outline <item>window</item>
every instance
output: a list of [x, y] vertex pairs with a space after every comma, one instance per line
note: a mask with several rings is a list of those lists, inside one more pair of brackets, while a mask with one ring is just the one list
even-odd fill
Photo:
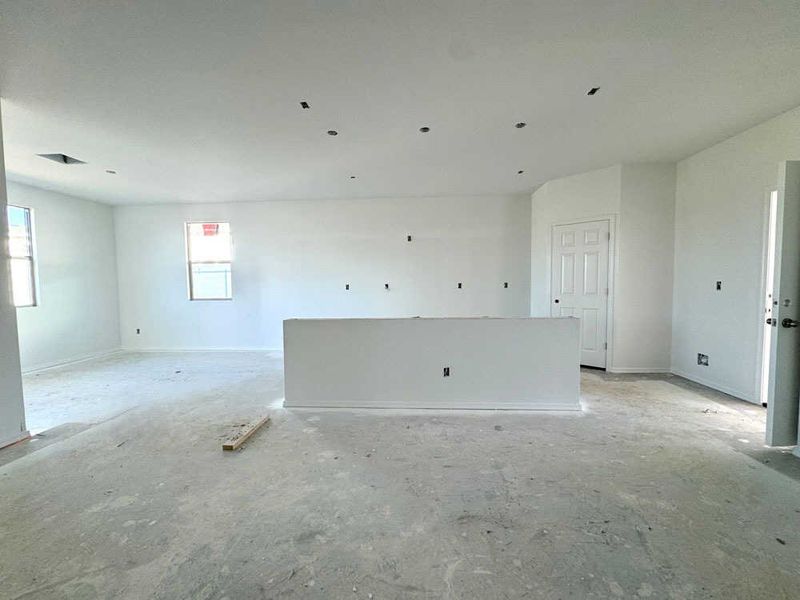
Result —
[[232, 259], [230, 223], [186, 223], [189, 293], [189, 300], [232, 300], [232, 289], [231, 266]]
[[28, 307], [37, 306], [36, 298], [35, 271], [31, 212], [29, 208], [8, 205], [7, 209], [9, 228], [9, 247], [13, 300], [16, 307]]

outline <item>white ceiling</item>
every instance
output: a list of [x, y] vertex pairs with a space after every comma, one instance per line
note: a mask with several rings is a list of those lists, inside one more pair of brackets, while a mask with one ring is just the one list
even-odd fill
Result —
[[[7, 167], [11, 178], [110, 203], [191, 202], [315, 198], [525, 193], [551, 178], [626, 161], [677, 160], [800, 103], [800, 3], [796, 0], [728, 0], [724, 2], [617, 0], [428, 1], [392, 0], [71, 0], [0, 0], [0, 78]], [[87, 162], [83, 165], [63, 166], [35, 156], [40, 153], [65, 153]], [[585, 94], [594, 85], [603, 88], [594, 98]], [[310, 111], [299, 108], [301, 99], [311, 103]]]

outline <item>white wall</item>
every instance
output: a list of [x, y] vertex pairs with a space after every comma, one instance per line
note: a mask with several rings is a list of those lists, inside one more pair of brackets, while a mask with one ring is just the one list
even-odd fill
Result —
[[[757, 402], [760, 377], [760, 339], [762, 324], [763, 252], [768, 193], [777, 186], [779, 161], [800, 159], [800, 107], [757, 126], [680, 162], [677, 169], [672, 366], [674, 372], [753, 402]], [[696, 364], [697, 352], [709, 355], [709, 367], [701, 367]], [[722, 292], [714, 291], [717, 280], [724, 282]]]
[[19, 440], [28, 435], [25, 424], [22, 383], [21, 379], [16, 315], [11, 292], [8, 241], [8, 227], [6, 209], [6, 186], [2, 139], [2, 128], [0, 124], [0, 447]]
[[[284, 324], [285, 406], [468, 409], [580, 410], [579, 322], [576, 318], [540, 319], [333, 319], [288, 320]], [[443, 368], [449, 368], [449, 376], [443, 376]]]
[[614, 338], [612, 364], [617, 371], [641, 372], [670, 370], [670, 362], [672, 323], [672, 299], [674, 243], [675, 164], [626, 164], [622, 166], [621, 202], [617, 246], [618, 251], [614, 306]]
[[32, 209], [38, 284], [38, 306], [17, 309], [22, 370], [30, 370], [103, 354], [120, 348], [118, 294], [113, 216], [113, 209], [109, 206], [13, 182], [8, 182], [8, 202]]
[[620, 165], [551, 181], [539, 188], [532, 197], [531, 282], [531, 316], [550, 316], [550, 231], [553, 224], [613, 216], [616, 229], [612, 243], [615, 256], [613, 263], [613, 313], [609, 348], [608, 369], [617, 372], [637, 372], [666, 371], [670, 366], [671, 299], [673, 251], [673, 225], [675, 165], [658, 163]]
[[[530, 298], [530, 202], [526, 197], [419, 198], [138, 206], [115, 207], [122, 337], [123, 347], [133, 349], [282, 348], [282, 320], [305, 317], [528, 316]], [[234, 243], [233, 301], [189, 301], [187, 297], [184, 222], [195, 220], [230, 221]]]

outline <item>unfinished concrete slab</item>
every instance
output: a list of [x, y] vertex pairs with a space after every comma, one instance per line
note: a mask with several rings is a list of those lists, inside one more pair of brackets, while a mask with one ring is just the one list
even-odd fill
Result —
[[[281, 361], [276, 355], [191, 353], [122, 356], [103, 363], [93, 379], [83, 364], [81, 382], [103, 398], [129, 395], [127, 411], [0, 466], [0, 536], [0, 588], [5, 598], [507, 598], [794, 598], [800, 586], [800, 464], [785, 451], [763, 448], [764, 410], [671, 377], [607, 376], [593, 372], [582, 373], [584, 413], [497, 413], [271, 410], [272, 424], [237, 453], [222, 453], [219, 441], [282, 396]], [[81, 400], [70, 369], [61, 369], [62, 385], [50, 382], [42, 389]], [[41, 390], [30, 377], [25, 388], [33, 400]]]

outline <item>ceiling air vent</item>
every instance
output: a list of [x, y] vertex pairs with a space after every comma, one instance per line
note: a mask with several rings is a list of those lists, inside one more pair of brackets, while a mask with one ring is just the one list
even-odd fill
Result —
[[63, 154], [39, 154], [40, 157], [62, 164], [85, 164], [85, 162], [70, 156]]

